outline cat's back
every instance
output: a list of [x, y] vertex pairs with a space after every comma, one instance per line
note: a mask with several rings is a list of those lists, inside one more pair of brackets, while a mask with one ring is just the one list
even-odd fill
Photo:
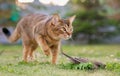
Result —
[[47, 20], [49, 16], [48, 15], [40, 14], [32, 14], [28, 15], [22, 18], [18, 23], [18, 28], [20, 26], [22, 32], [24, 32], [24, 34], [27, 33], [25, 34], [32, 37], [32, 34], [29, 32], [32, 32], [35, 25], [36, 26], [38, 23], [41, 27], [38, 28], [40, 28], [44, 25], [46, 21], [46, 18]]
[[26, 24], [30, 26], [31, 24], [31, 26], [34, 25], [35, 25], [39, 22], [45, 21], [49, 16], [48, 15], [40, 14], [31, 14], [29, 15], [28, 15], [23, 18], [26, 23]]

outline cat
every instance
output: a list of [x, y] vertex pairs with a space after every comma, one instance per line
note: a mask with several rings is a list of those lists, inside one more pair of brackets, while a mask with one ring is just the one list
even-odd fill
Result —
[[71, 38], [73, 32], [73, 28], [72, 24], [75, 18], [75, 15], [69, 18], [65, 19], [61, 19], [59, 15], [58, 14], [54, 14], [50, 16], [42, 14], [30, 14], [32, 15], [28, 15], [22, 18], [18, 23], [13, 33], [11, 34], [9, 30], [7, 28], [3, 28], [2, 30], [3, 32], [10, 42], [15, 42], [20, 38], [22, 38], [23, 48], [23, 60], [26, 62], [28, 62], [29, 58], [30, 60], [34, 60], [34, 52], [39, 45], [43, 51], [44, 51], [45, 55], [50, 56], [51, 54], [52, 58], [51, 63], [54, 64], [56, 64], [59, 51], [60, 51], [61, 41], [61, 39], [65, 39], [66, 40], [70, 38]]

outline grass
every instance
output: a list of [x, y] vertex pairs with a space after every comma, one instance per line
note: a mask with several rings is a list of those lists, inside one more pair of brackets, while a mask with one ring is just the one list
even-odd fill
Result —
[[[47, 61], [50, 59], [46, 57], [40, 49], [39, 47], [37, 50], [37, 61], [27, 63], [23, 62], [22, 61], [22, 46], [20, 45], [0, 45], [0, 76], [120, 76], [120, 70], [119, 68], [120, 66], [117, 64], [114, 63], [120, 63], [120, 45], [65, 45], [63, 46], [64, 52], [72, 56], [75, 56], [87, 58], [91, 60], [95, 60], [100, 61], [107, 64], [107, 69], [89, 70], [81, 70], [71, 69], [67, 69], [61, 65], [67, 65], [69, 62], [69, 60], [64, 57], [60, 53], [58, 63], [57, 65], [53, 65]], [[112, 68], [115, 67], [117, 68]], [[115, 69], [118, 68], [117, 70]]]

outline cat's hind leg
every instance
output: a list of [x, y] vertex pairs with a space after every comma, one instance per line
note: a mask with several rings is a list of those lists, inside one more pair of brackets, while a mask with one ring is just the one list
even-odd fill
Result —
[[29, 51], [29, 47], [24, 45], [23, 52], [23, 61], [28, 62], [28, 57]]
[[34, 61], [35, 59], [34, 51], [36, 50], [37, 46], [38, 45], [33, 45], [35, 46], [31, 45], [29, 48], [29, 53], [28, 60], [30, 61]]
[[[34, 51], [35, 51], [37, 47], [38, 46], [32, 43], [28, 44], [25, 44], [24, 42], [23, 47], [24, 47], [23, 52], [23, 59], [25, 62], [32, 61], [35, 59], [34, 55]], [[27, 43], [27, 42], [26, 41], [26, 43]]]

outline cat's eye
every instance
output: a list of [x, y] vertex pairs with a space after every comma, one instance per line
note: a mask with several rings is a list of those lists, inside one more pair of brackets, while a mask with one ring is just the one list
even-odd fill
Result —
[[67, 29], [63, 28], [64, 31], [67, 31], [65, 30]]
[[63, 25], [69, 27], [69, 25], [67, 24]]
[[69, 25], [67, 23], [66, 25], [69, 27]]

